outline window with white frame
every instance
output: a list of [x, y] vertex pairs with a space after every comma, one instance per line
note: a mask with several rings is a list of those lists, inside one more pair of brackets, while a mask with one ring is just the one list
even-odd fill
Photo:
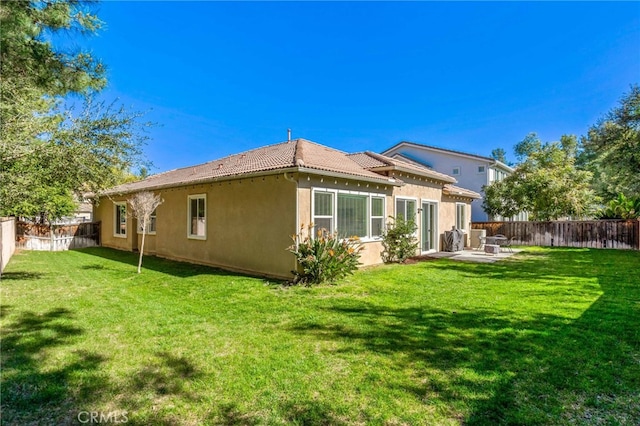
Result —
[[478, 166], [478, 170], [477, 168], [479, 174], [484, 174], [486, 170], [486, 168], [483, 164], [482, 166]]
[[114, 235], [118, 237], [126, 237], [127, 219], [127, 206], [126, 202], [118, 202], [114, 204]]
[[[150, 234], [152, 235], [156, 233], [156, 210], [154, 210], [149, 217], [146, 228], [146, 234]], [[140, 235], [143, 231], [142, 222], [140, 219], [138, 222], [138, 232]]]
[[369, 197], [365, 195], [342, 193], [338, 193], [337, 212], [337, 229], [340, 235], [348, 237], [354, 236], [363, 237], [368, 237], [368, 209]]
[[334, 192], [314, 191], [313, 223], [315, 227], [316, 232], [324, 229], [325, 230], [331, 233], [334, 229]]
[[377, 194], [345, 191], [314, 189], [312, 199], [313, 204], [312, 209], [313, 214], [312, 218], [316, 232], [323, 229], [329, 232], [336, 232], [345, 237], [357, 236], [361, 238], [373, 238], [381, 235], [384, 224], [384, 196]]
[[370, 233], [372, 237], [377, 237], [381, 236], [384, 230], [385, 211], [384, 207], [385, 199], [384, 197], [371, 196], [370, 200], [371, 202], [371, 208], [370, 212], [371, 222]]
[[506, 178], [507, 174], [505, 171], [492, 168], [490, 168], [489, 179], [490, 182], [497, 181], [501, 181], [505, 178]]
[[206, 239], [206, 194], [199, 194], [197, 195], [192, 195], [188, 196], [188, 237], [196, 239]]
[[456, 203], [456, 228], [462, 230], [466, 230], [467, 226], [466, 217], [466, 204], [462, 203]]
[[416, 224], [417, 206], [417, 201], [414, 199], [400, 198], [396, 198], [396, 218], [401, 217], [407, 221], [412, 221]]
[[459, 176], [461, 173], [461, 167], [457, 166], [456, 166], [452, 168], [452, 175], [455, 176]]

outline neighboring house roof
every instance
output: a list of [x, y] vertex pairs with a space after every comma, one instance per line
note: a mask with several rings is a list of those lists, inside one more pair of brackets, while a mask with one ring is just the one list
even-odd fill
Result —
[[[386, 150], [381, 154], [386, 155], [404, 146], [410, 146], [431, 151], [446, 153], [484, 161], [513, 173], [513, 168], [504, 163], [494, 159], [495, 158], [488, 157], [470, 153], [422, 144], [408, 141], [402, 141]], [[414, 162], [419, 160], [412, 159]]]
[[441, 181], [445, 183], [457, 183], [456, 179], [448, 175], [437, 172], [417, 163], [408, 161], [398, 158], [393, 158], [367, 151], [362, 153], [351, 154], [348, 156], [361, 165], [361, 166], [373, 171], [385, 171], [394, 170], [409, 173]]
[[389, 156], [389, 157], [402, 160], [409, 163], [416, 165], [416, 166], [425, 167], [431, 170], [433, 170], [433, 168], [427, 164], [421, 162], [411, 158], [408, 155], [399, 153], [394, 153], [394, 154]]
[[289, 171], [316, 172], [321, 174], [355, 178], [362, 180], [402, 186], [402, 181], [373, 172], [364, 167], [344, 152], [303, 139], [293, 140], [258, 148], [198, 165], [173, 170], [153, 175], [143, 180], [120, 185], [105, 191], [105, 195], [119, 194], [221, 180], [226, 179], [258, 174], [267, 174], [274, 171]]
[[77, 213], [92, 213], [93, 211], [93, 204], [92, 204], [88, 202], [82, 202], [78, 204], [78, 206], [75, 211]]
[[480, 199], [481, 195], [477, 192], [462, 188], [449, 184], [444, 186], [443, 192], [447, 195], [454, 196], [458, 196], [476, 199]]

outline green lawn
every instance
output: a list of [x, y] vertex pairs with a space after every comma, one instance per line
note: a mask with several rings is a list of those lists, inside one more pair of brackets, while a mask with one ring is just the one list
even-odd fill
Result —
[[254, 278], [147, 256], [142, 275], [136, 274], [137, 255], [100, 248], [57, 253], [23, 252], [14, 256], [2, 279], [2, 424], [79, 424], [91, 412], [118, 415], [130, 425], [269, 424], [494, 424], [640, 425], [640, 252], [579, 249], [531, 249], [496, 264], [473, 264], [441, 260], [409, 265], [384, 266], [362, 270], [338, 285], [309, 288], [288, 288]]

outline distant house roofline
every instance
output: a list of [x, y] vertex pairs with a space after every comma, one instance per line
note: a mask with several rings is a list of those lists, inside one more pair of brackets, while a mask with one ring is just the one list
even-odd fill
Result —
[[370, 165], [367, 169], [374, 171], [396, 171], [403, 172], [440, 181], [444, 183], [455, 183], [458, 181], [451, 176], [438, 172], [413, 161], [406, 161], [403, 159], [386, 156], [368, 151], [357, 154], [351, 154], [350, 156], [362, 155], [363, 154], [368, 156], [372, 159], [379, 161], [380, 165]]
[[171, 170], [152, 175], [143, 180], [122, 184], [102, 192], [98, 195], [121, 195], [146, 190], [155, 190], [244, 178], [294, 172], [302, 172], [396, 186], [400, 186], [404, 184], [401, 180], [377, 173], [360, 164], [344, 152], [303, 139], [297, 139], [261, 147], [200, 164]]
[[[418, 148], [450, 154], [451, 154], [468, 158], [481, 160], [487, 162], [492, 165], [499, 167], [510, 172], [514, 172], [514, 169], [506, 164], [491, 157], [482, 156], [477, 154], [470, 153], [424, 144], [408, 141], [402, 141], [382, 152], [382, 155], [389, 155], [389, 153], [403, 146], [412, 146]], [[410, 158], [414, 161], [418, 161], [416, 159]]]
[[[368, 151], [350, 154], [303, 139], [296, 139], [246, 151], [197, 165], [180, 168], [152, 175], [140, 181], [126, 183], [109, 189], [99, 194], [100, 196], [123, 195], [147, 190], [151, 191], [171, 188], [241, 179], [292, 173], [300, 173], [360, 181], [382, 185], [397, 186], [405, 185], [403, 179], [404, 173], [442, 184], [445, 191], [449, 192], [449, 185], [457, 183], [455, 178], [424, 166], [413, 160], [399, 156], [393, 158]], [[456, 195], [475, 199], [476, 192], [460, 189]]]

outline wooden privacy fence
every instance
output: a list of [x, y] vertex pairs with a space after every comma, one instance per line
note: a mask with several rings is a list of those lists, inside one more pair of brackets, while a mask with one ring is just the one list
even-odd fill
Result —
[[100, 222], [88, 222], [76, 224], [58, 225], [41, 225], [25, 222], [17, 222], [16, 242], [18, 248], [30, 250], [57, 251], [62, 251], [71, 249], [98, 246], [100, 242], [99, 240], [100, 230]]
[[528, 221], [506, 222], [472, 222], [472, 229], [485, 229], [487, 236], [502, 234], [509, 238], [514, 237], [513, 244], [518, 245], [575, 247], [598, 248], [631, 249], [640, 249], [640, 220], [602, 220], [580, 221], [554, 221], [538, 222]]

